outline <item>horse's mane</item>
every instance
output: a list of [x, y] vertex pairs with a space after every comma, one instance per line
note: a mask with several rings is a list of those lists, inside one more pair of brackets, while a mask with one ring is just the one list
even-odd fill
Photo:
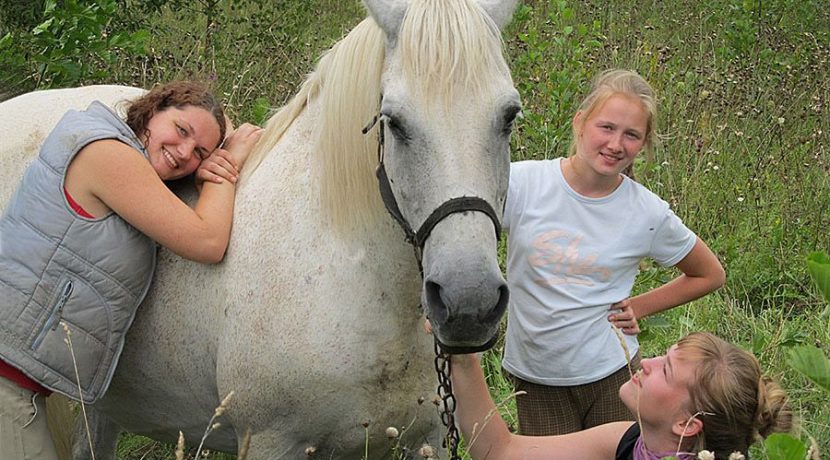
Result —
[[441, 107], [445, 111], [449, 110], [459, 90], [466, 91], [468, 97], [479, 97], [484, 96], [488, 83], [511, 76], [503, 55], [503, 44], [500, 30], [487, 13], [473, 0], [421, 0], [412, 2], [405, 15], [398, 38], [404, 77], [409, 88], [417, 95], [429, 101], [428, 108]]
[[[249, 176], [283, 136], [292, 123], [315, 97], [321, 97], [320, 118], [315, 129], [314, 149], [321, 188], [321, 206], [330, 223], [341, 229], [363, 228], [376, 224], [382, 208], [374, 172], [377, 165], [377, 125], [365, 135], [361, 130], [378, 114], [381, 91], [381, 76], [384, 64], [385, 43], [383, 32], [370, 16], [322, 56], [315, 70], [308, 77], [292, 100], [268, 120], [263, 137], [247, 162], [245, 175]], [[485, 12], [472, 0], [414, 0], [406, 12], [398, 38], [398, 46], [407, 85], [415, 95], [428, 98], [441, 97], [441, 107], [448, 110], [456, 89], [472, 90], [475, 94], [484, 90], [487, 81], [510, 75], [503, 57], [500, 31]]]

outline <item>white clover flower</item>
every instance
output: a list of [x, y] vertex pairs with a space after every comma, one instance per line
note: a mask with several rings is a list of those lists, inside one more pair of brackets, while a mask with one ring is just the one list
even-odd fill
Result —
[[699, 452], [698, 451], [697, 459], [700, 460], [715, 460], [715, 454], [707, 450], [703, 450]]
[[737, 199], [738, 202], [742, 202], [746, 199], [742, 196], [739, 196]]
[[785, 122], [785, 118], [781, 117], [780, 116], [777, 120], [777, 121], [779, 125], [783, 125]]
[[733, 452], [729, 455], [728, 460], [745, 460], [745, 456], [740, 452], [736, 452]]

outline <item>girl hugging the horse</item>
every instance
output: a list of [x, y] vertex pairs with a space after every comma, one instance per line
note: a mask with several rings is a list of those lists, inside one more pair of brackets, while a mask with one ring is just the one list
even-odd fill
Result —
[[[243, 165], [263, 130], [247, 123], [226, 135], [227, 124], [223, 110], [205, 85], [182, 81], [158, 86], [129, 104], [125, 120], [97, 101], [83, 111], [68, 111], [43, 143], [37, 158], [27, 169], [0, 222], [0, 436], [4, 459], [57, 459], [47, 428], [43, 396], [55, 391], [89, 403], [96, 401], [109, 386], [129, 326], [150, 284], [155, 267], [157, 242], [186, 259], [212, 264], [222, 260], [229, 241], [236, 184]], [[165, 182], [194, 174], [200, 196], [192, 209], [170, 190]], [[72, 351], [64, 341], [71, 336]]]

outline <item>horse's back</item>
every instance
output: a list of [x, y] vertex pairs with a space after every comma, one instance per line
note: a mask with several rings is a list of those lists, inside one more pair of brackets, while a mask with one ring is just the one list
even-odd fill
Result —
[[98, 100], [111, 107], [120, 101], [131, 99], [143, 93], [144, 89], [114, 85], [97, 85], [76, 88], [45, 90], [26, 93], [0, 103], [0, 131], [2, 138], [0, 145], [0, 157], [3, 161], [3, 167], [0, 171], [0, 207], [4, 207], [19, 182], [26, 167], [35, 157], [44, 140], [67, 110], [84, 109], [94, 100]]

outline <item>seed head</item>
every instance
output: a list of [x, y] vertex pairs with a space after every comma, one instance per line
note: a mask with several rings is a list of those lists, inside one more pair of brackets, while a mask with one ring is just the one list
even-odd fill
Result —
[[220, 416], [224, 413], [228, 406], [231, 399], [234, 394], [234, 391], [230, 391], [225, 397], [220, 404], [216, 409], [214, 414], [214, 418]]
[[430, 459], [437, 458], [437, 454], [436, 450], [432, 446], [425, 444], [418, 450], [418, 455], [423, 458]]
[[308, 457], [312, 457], [316, 451], [316, 447], [312, 446], [310, 446], [305, 449], [305, 455]]
[[175, 456], [176, 460], [184, 460], [184, 452], [185, 440], [182, 432], [180, 430], [175, 452]]
[[398, 438], [399, 434], [399, 432], [397, 428], [393, 427], [389, 426], [391, 427], [386, 428], [385, 433], [388, 439], [394, 439]]

